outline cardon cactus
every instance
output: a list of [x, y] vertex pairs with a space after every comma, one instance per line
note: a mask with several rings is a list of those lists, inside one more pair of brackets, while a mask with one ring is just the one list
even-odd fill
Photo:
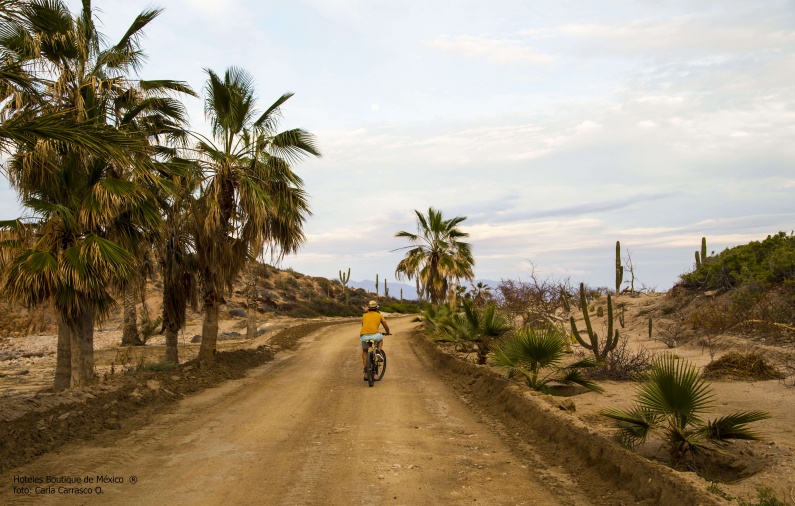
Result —
[[604, 343], [600, 344], [598, 334], [593, 330], [588, 312], [584, 283], [580, 283], [580, 301], [586, 326], [586, 330], [590, 343], [586, 343], [582, 338], [579, 331], [576, 326], [574, 316], [570, 317], [570, 323], [572, 331], [572, 335], [579, 344], [592, 352], [598, 361], [603, 361], [609, 352], [615, 348], [619, 339], [619, 332], [613, 329], [613, 309], [611, 296], [608, 293], [607, 300], [607, 337]]
[[345, 274], [341, 271], [339, 271], [339, 277], [340, 281], [343, 286], [343, 291], [345, 295], [345, 300], [346, 306], [348, 303], [348, 295], [347, 284], [350, 279], [350, 268], [348, 268], [347, 275]]
[[616, 285], [615, 292], [617, 296], [620, 294], [620, 288], [623, 281], [623, 277], [624, 269], [621, 262], [620, 251], [620, 241], [616, 241], [616, 260], [615, 269]]

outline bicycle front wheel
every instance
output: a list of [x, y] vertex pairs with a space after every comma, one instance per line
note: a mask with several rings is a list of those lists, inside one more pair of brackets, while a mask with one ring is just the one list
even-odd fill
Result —
[[380, 381], [384, 374], [386, 367], [387, 363], [385, 351], [381, 350], [376, 352], [376, 360], [378, 361], [377, 366], [375, 378], [376, 381]]
[[367, 358], [367, 363], [366, 367], [367, 377], [369, 387], [373, 387], [375, 379], [375, 368], [374, 359], [375, 353], [369, 352]]

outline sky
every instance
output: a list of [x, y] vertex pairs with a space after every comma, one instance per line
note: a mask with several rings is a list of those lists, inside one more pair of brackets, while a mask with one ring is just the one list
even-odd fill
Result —
[[[140, 77], [184, 80], [201, 93], [208, 68], [220, 73], [234, 65], [253, 75], [262, 111], [287, 90], [296, 94], [282, 107], [281, 129], [302, 127], [315, 135], [323, 157], [304, 160], [293, 168], [305, 181], [313, 214], [306, 224], [307, 242], [298, 254], [283, 259], [282, 267], [334, 279], [350, 266], [352, 280], [393, 278], [407, 242], [394, 236], [399, 230], [416, 231], [416, 210], [440, 209], [445, 217], [466, 216], [461, 226], [473, 247], [477, 279], [527, 279], [530, 272], [597, 286], [614, 286], [615, 241], [631, 256], [637, 287], [667, 290], [692, 266], [703, 235], [714, 252], [795, 227], [795, 2], [770, 0], [606, 1], [330, 0], [160, 0], [95, 0], [103, 31], [111, 42], [121, 37], [138, 12], [154, 4], [165, 11], [147, 27], [143, 47], [149, 58]], [[185, 99], [194, 131], [206, 132], [202, 99]], [[21, 212], [11, 189], [0, 193], [0, 219], [13, 218]]]

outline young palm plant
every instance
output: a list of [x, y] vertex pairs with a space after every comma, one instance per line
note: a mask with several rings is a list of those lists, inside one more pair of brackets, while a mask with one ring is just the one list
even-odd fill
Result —
[[644, 443], [652, 432], [658, 432], [669, 446], [672, 465], [676, 465], [688, 455], [698, 456], [716, 449], [731, 439], [757, 440], [760, 436], [749, 429], [747, 424], [769, 418], [770, 414], [760, 411], [743, 411], [720, 417], [710, 421], [704, 421], [702, 417], [712, 407], [713, 392], [696, 367], [686, 361], [677, 359], [671, 355], [665, 355], [657, 360], [647, 378], [640, 386], [636, 396], [636, 404], [628, 411], [613, 409], [604, 410], [600, 413], [617, 421], [619, 440], [629, 448]]
[[597, 362], [587, 359], [566, 365], [561, 365], [567, 356], [567, 337], [564, 331], [554, 325], [541, 328], [525, 328], [506, 338], [492, 353], [493, 360], [496, 365], [506, 371], [506, 377], [511, 378], [518, 374], [524, 377], [526, 385], [532, 389], [546, 393], [554, 393], [549, 384], [556, 383], [563, 385], [579, 385], [596, 392], [602, 392], [601, 388], [583, 375], [580, 369], [599, 366]]
[[452, 315], [448, 321], [439, 326], [436, 336], [436, 340], [441, 341], [453, 342], [460, 346], [474, 346], [477, 356], [477, 364], [485, 364], [493, 345], [505, 335], [514, 329], [510, 318], [498, 310], [495, 304], [490, 304], [482, 309], [477, 307], [472, 300], [463, 300], [462, 311]]

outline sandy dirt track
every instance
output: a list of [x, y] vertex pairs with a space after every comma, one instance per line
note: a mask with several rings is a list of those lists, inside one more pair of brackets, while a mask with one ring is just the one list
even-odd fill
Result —
[[[523, 455], [511, 450], [507, 443], [447, 388], [404, 338], [415, 325], [405, 318], [390, 320], [394, 335], [387, 338], [388, 367], [384, 379], [371, 388], [362, 379], [356, 324], [330, 327], [308, 336], [296, 351], [280, 353], [274, 361], [254, 370], [246, 379], [230, 382], [180, 402], [174, 410], [156, 418], [153, 423], [112, 444], [93, 442], [68, 445], [2, 477], [1, 504], [53, 503], [96, 504], [246, 504], [300, 505], [397, 504], [591, 504], [570, 479], [545, 472], [542, 478], [526, 456], [533, 448], [523, 448]], [[122, 477], [123, 483], [80, 484], [76, 487], [102, 487], [102, 495], [82, 496], [57, 494], [32, 496], [14, 495], [7, 487], [15, 476]], [[76, 485], [52, 484], [54, 489]]]

